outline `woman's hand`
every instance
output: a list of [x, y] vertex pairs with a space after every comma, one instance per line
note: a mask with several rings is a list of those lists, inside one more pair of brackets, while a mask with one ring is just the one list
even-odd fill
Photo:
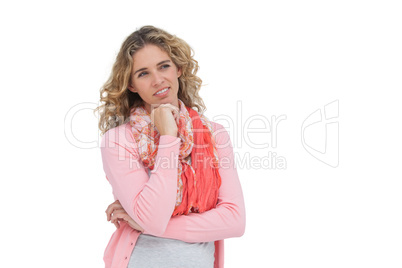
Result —
[[178, 124], [180, 116], [179, 115], [179, 108], [173, 105], [168, 103], [169, 104], [161, 104], [156, 108], [151, 111], [151, 120], [158, 130], [160, 135], [171, 135], [177, 137], [178, 129]]
[[144, 229], [139, 225], [129, 216], [120, 203], [118, 199], [116, 201], [109, 205], [105, 212], [106, 212], [107, 216], [107, 220], [110, 221], [115, 224], [116, 228], [119, 228], [120, 226], [119, 222], [123, 221], [129, 224], [129, 226], [143, 233]]

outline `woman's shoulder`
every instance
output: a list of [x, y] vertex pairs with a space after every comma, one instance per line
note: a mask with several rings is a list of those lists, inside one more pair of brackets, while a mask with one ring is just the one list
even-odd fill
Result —
[[230, 142], [230, 136], [228, 131], [222, 124], [212, 121], [210, 121], [211, 127], [212, 125], [213, 135], [214, 137], [216, 142], [219, 144], [226, 144], [229, 140]]
[[210, 123], [212, 127], [212, 129], [214, 132], [219, 131], [225, 131], [226, 129], [222, 124], [209, 120]]
[[210, 121], [212, 127], [214, 131], [218, 129], [224, 128], [222, 127], [224, 126], [216, 122], [212, 121]]
[[116, 127], [110, 129], [106, 131], [102, 137], [102, 140], [101, 145], [103, 146], [115, 144], [126, 145], [135, 145], [136, 143], [131, 132], [131, 126], [129, 122], [120, 125]]

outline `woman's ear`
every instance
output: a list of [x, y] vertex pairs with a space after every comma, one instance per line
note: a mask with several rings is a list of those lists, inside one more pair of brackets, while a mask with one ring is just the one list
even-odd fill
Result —
[[134, 87], [133, 87], [130, 85], [128, 85], [128, 89], [133, 92], [136, 93], [137, 93], [137, 92]]
[[180, 68], [178, 68], [177, 75], [178, 79], [182, 74], [182, 69]]

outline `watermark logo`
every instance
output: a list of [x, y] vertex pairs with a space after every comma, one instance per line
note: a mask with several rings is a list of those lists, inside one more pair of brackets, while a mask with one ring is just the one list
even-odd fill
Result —
[[97, 148], [99, 145], [99, 137], [95, 140], [90, 141], [80, 140], [76, 135], [73, 130], [73, 122], [77, 114], [84, 111], [88, 111], [92, 112], [97, 106], [97, 103], [85, 102], [84, 103], [80, 103], [75, 105], [69, 109], [65, 116], [64, 123], [64, 133], [67, 140], [70, 144], [78, 148], [84, 149], [88, 149]]
[[336, 100], [329, 103], [322, 108], [315, 111], [304, 120], [301, 127], [301, 141], [303, 146], [307, 152], [320, 161], [334, 168], [338, 167], [339, 163], [339, 100]]
[[[287, 119], [286, 115], [275, 116], [274, 114], [269, 117], [260, 114], [250, 115], [243, 119], [243, 111], [242, 102], [238, 101], [236, 106], [236, 115], [233, 117], [223, 114], [213, 117], [211, 121], [222, 124], [225, 127], [215, 133], [224, 132], [220, 135], [225, 135], [229, 134], [230, 138], [222, 144], [218, 145], [219, 149], [234, 145], [235, 148], [240, 149], [245, 146], [253, 151], [245, 153], [234, 152], [234, 161], [238, 167], [257, 169], [287, 169], [287, 164], [286, 157], [280, 155], [274, 151], [278, 145], [278, 125]], [[339, 166], [339, 100], [335, 100], [314, 111], [303, 122], [301, 128], [301, 142], [306, 151], [318, 160], [330, 166], [335, 168]], [[96, 148], [100, 145], [99, 135], [95, 140], [79, 140], [73, 129], [73, 122], [77, 114], [83, 111], [91, 111], [98, 106], [94, 103], [87, 102], [75, 105], [69, 109], [65, 117], [65, 135], [67, 139], [74, 147], [87, 149]], [[119, 148], [119, 160], [124, 160], [127, 152], [123, 147]], [[252, 155], [261, 150], [268, 154], [262, 156]], [[128, 133], [121, 133], [117, 136], [126, 135]], [[113, 143], [106, 146], [117, 146]], [[137, 144], [131, 147], [136, 148]]]
[[[236, 114], [231, 116], [228, 114], [220, 114], [209, 119], [223, 127], [216, 128], [212, 135], [215, 140], [219, 140], [219, 144], [216, 144], [216, 149], [220, 151], [222, 155], [219, 156], [220, 168], [229, 168], [233, 163], [237, 167], [243, 169], [254, 169], [287, 170], [287, 161], [286, 157], [277, 152], [278, 142], [278, 131], [287, 119], [287, 115], [283, 114], [278, 116], [276, 115], [252, 114], [245, 117], [241, 100], [236, 103]], [[72, 128], [75, 123], [80, 123], [78, 114], [91, 112], [97, 107], [96, 103], [85, 102], [75, 105], [70, 108], [65, 117], [64, 125], [64, 130], [67, 141], [72, 145], [78, 148], [87, 149], [102, 147], [108, 147], [116, 152], [119, 161], [123, 161], [130, 157], [130, 168], [139, 165], [138, 159], [138, 155], [135, 151], [149, 144], [135, 142], [132, 133], [124, 128], [117, 128], [109, 133], [108, 138], [104, 139], [98, 135], [94, 140], [79, 139], [77, 132], [77, 127]], [[159, 144], [159, 149], [173, 145], [178, 142], [176, 141], [164, 144]], [[125, 123], [127, 119], [120, 117], [118, 119], [119, 125]], [[206, 146], [201, 144], [194, 143], [194, 146], [200, 149]], [[196, 132], [202, 132], [206, 130], [202, 129], [192, 131]], [[163, 159], [167, 164], [172, 163], [167, 159]], [[232, 151], [233, 155], [229, 155], [228, 151]], [[131, 156], [136, 156], [132, 160]]]

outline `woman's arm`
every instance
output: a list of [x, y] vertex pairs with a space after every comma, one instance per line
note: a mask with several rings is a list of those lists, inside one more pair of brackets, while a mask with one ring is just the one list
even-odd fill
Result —
[[[186, 216], [176, 216], [171, 218], [164, 233], [160, 237], [178, 239], [187, 242], [203, 242], [219, 240], [232, 237], [237, 237], [242, 236], [245, 230], [245, 208], [242, 190], [235, 165], [233, 150], [229, 135], [223, 126], [213, 123], [215, 126], [217, 148], [219, 156], [220, 166], [219, 170], [222, 182], [219, 192], [218, 203], [216, 208], [202, 213], [191, 213]], [[153, 234], [145, 229], [145, 233]]]
[[155, 166], [149, 177], [138, 154], [137, 145], [131, 132], [131, 126], [127, 123], [106, 132], [102, 138], [101, 147], [101, 151], [103, 166], [106, 176], [112, 187], [115, 199], [119, 200], [124, 209], [130, 217], [144, 229], [150, 233], [157, 235], [163, 234], [174, 210], [176, 201], [178, 166], [178, 162], [180, 139], [169, 135], [160, 135], [159, 148], [155, 161]]

